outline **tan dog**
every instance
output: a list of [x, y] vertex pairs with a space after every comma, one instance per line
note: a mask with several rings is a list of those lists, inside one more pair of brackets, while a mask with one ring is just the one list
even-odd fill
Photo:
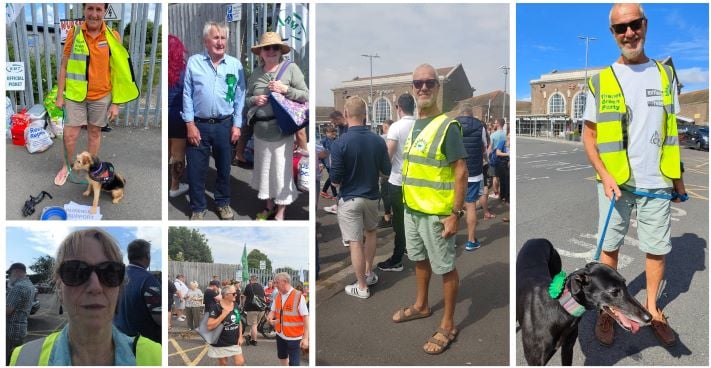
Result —
[[114, 168], [112, 164], [108, 162], [102, 162], [97, 156], [85, 151], [77, 155], [72, 167], [73, 171], [85, 172], [89, 183], [87, 189], [83, 193], [84, 196], [90, 196], [93, 190], [94, 196], [90, 213], [95, 214], [97, 210], [101, 190], [111, 193], [113, 199], [112, 203], [118, 204], [124, 195], [124, 189], [126, 181], [122, 176], [114, 172]]

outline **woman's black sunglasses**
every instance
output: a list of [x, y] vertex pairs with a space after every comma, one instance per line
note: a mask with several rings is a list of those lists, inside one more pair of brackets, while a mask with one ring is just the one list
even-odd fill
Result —
[[277, 51], [281, 50], [281, 46], [279, 45], [273, 44], [275, 45], [271, 45], [263, 46], [262, 49], [266, 50]]
[[59, 268], [59, 275], [63, 283], [68, 286], [78, 286], [87, 282], [90, 278], [92, 273], [96, 272], [98, 278], [102, 285], [109, 287], [116, 287], [122, 284], [125, 273], [125, 265], [122, 263], [109, 261], [100, 263], [96, 265], [90, 265], [84, 261], [74, 260], [62, 262]]

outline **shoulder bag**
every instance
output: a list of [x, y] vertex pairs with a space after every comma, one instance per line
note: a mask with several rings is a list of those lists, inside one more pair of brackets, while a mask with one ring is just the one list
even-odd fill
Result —
[[[284, 135], [288, 135], [292, 134], [308, 125], [309, 118], [308, 110], [309, 112], [308, 102], [299, 102], [290, 100], [280, 93], [276, 92], [270, 92], [269, 97], [273, 112], [281, 130]], [[280, 79], [291, 61], [285, 60], [276, 77], [276, 81]]]

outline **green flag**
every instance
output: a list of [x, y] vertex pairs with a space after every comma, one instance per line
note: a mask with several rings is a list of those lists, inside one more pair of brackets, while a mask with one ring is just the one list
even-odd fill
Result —
[[241, 263], [242, 263], [242, 281], [245, 286], [249, 279], [248, 260], [246, 246], [246, 242], [244, 245]]

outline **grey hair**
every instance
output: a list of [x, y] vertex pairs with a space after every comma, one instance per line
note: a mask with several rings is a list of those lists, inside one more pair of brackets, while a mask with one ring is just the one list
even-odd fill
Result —
[[614, 3], [609, 13], [609, 24], [611, 27], [612, 23], [612, 14], [615, 9], [620, 6], [625, 5], [633, 5], [637, 6], [640, 13], [641, 17], [646, 19], [646, 16], [643, 9], [642, 4], [638, 3]]
[[432, 70], [434, 74], [434, 78], [437, 82], [438, 85], [440, 82], [439, 76], [436, 68], [435, 68], [431, 65], [426, 63], [418, 66], [417, 66], [413, 72], [413, 78], [414, 76], [415, 71], [419, 70], [419, 69], [428, 68]]
[[281, 279], [290, 283], [291, 285], [291, 277], [288, 273], [284, 272], [280, 272], [282, 273], [279, 273], [274, 276], [274, 280]]
[[209, 36], [210, 30], [214, 27], [215, 27], [220, 31], [225, 33], [225, 36], [226, 40], [229, 40], [229, 29], [227, 25], [223, 22], [207, 21], [209, 22], [206, 22], [203, 28], [203, 39], [205, 39]]

